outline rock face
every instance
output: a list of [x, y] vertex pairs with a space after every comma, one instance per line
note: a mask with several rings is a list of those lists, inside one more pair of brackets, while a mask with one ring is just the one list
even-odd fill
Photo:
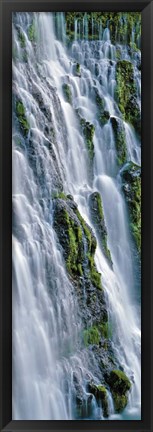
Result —
[[125, 167], [121, 174], [123, 182], [123, 189], [129, 209], [130, 215], [131, 227], [134, 239], [139, 253], [141, 252], [141, 168], [137, 165], [131, 162], [129, 162]]
[[96, 228], [97, 234], [100, 238], [103, 251], [111, 266], [112, 266], [111, 254], [107, 246], [107, 231], [105, 223], [104, 214], [103, 210], [102, 201], [100, 193], [96, 192], [95, 192], [90, 195], [89, 200], [91, 215], [94, 225]]
[[117, 62], [116, 69], [116, 82], [117, 80], [116, 95], [117, 99], [119, 108], [125, 120], [130, 123], [134, 126], [139, 136], [141, 132], [141, 115], [139, 106], [137, 100], [137, 94], [135, 81], [134, 76], [134, 69], [132, 63], [126, 60], [121, 60]]

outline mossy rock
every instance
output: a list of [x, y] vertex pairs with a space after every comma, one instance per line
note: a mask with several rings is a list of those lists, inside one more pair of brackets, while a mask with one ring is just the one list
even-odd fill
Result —
[[108, 121], [110, 117], [110, 115], [108, 111], [106, 110], [105, 105], [105, 100], [99, 93], [98, 89], [96, 87], [95, 90], [95, 101], [97, 106], [98, 112], [98, 119], [101, 125], [104, 126]]
[[132, 162], [129, 162], [121, 173], [122, 178], [123, 182], [123, 190], [125, 195], [129, 210], [130, 216], [130, 224], [133, 236], [139, 253], [141, 252], [141, 168], [137, 165]]
[[71, 88], [69, 84], [65, 83], [62, 85], [63, 92], [66, 100], [66, 101], [71, 104], [72, 102], [72, 97]]
[[82, 230], [80, 225], [77, 220], [74, 216], [72, 210], [69, 211], [69, 207], [66, 204], [68, 198], [64, 198], [62, 193], [62, 198], [56, 198], [54, 226], [56, 230], [60, 240], [62, 246], [64, 251], [64, 255], [68, 272], [73, 276], [80, 275], [82, 272], [82, 268], [81, 266], [83, 257], [82, 240]]
[[113, 392], [112, 393], [112, 394], [115, 410], [117, 413], [121, 413], [126, 407], [128, 402], [128, 397], [125, 395], [121, 395], [117, 393]]
[[33, 21], [30, 25], [28, 29], [28, 35], [29, 39], [32, 43], [37, 42], [38, 35], [37, 34], [36, 28], [34, 20]]
[[29, 123], [26, 117], [25, 109], [23, 104], [22, 101], [18, 100], [16, 102], [16, 113], [19, 123], [21, 129], [24, 135], [27, 136], [29, 131], [30, 127]]
[[88, 245], [88, 251], [86, 252], [86, 256], [88, 260], [89, 276], [89, 278], [91, 282], [97, 289], [102, 290], [101, 273], [98, 272], [96, 267], [94, 257], [97, 244], [96, 238], [95, 237], [91, 229], [86, 223], [78, 211], [77, 209], [77, 216], [80, 221], [86, 238]]
[[[54, 227], [58, 236], [61, 245], [63, 249], [64, 256], [66, 263], [68, 273], [74, 278], [77, 279], [79, 277], [84, 275], [84, 262], [88, 260], [88, 278], [95, 288], [102, 290], [101, 275], [97, 270], [95, 265], [94, 256], [97, 244], [95, 236], [93, 234], [91, 228], [87, 224], [82, 217], [79, 212], [76, 204], [72, 198], [66, 197], [62, 191], [59, 195], [63, 198], [54, 195]], [[83, 238], [84, 236], [86, 240], [87, 245], [86, 256], [85, 254]], [[86, 276], [87, 279], [87, 273]]]
[[100, 385], [95, 385], [96, 384], [92, 383], [93, 382], [89, 383], [89, 387], [88, 388], [90, 392], [94, 395], [96, 399], [98, 404], [101, 405], [103, 410], [103, 414], [105, 418], [108, 418], [109, 414], [109, 407], [108, 400], [107, 391], [105, 387], [106, 386]]
[[95, 227], [100, 238], [103, 251], [105, 255], [108, 260], [110, 265], [112, 266], [111, 254], [107, 246], [107, 231], [104, 216], [102, 201], [101, 196], [99, 192], [94, 192], [90, 195], [89, 200], [90, 210], [92, 219]]
[[137, 100], [137, 92], [134, 75], [134, 69], [133, 64], [129, 61], [125, 60], [117, 61], [116, 70], [116, 79], [117, 83], [116, 90], [116, 96], [118, 103], [119, 108], [125, 120], [133, 125], [139, 135], [140, 135], [141, 131], [141, 115], [139, 106]]
[[101, 125], [102, 123], [102, 127], [103, 126], [107, 123], [110, 118], [110, 115], [108, 111], [106, 110], [104, 110], [102, 114], [101, 112], [99, 118]]
[[131, 383], [129, 379], [123, 371], [119, 370], [112, 370], [109, 376], [106, 377], [106, 380], [109, 385], [111, 390], [115, 408], [116, 412], [122, 412], [123, 410], [126, 406], [128, 402], [128, 398], [127, 394], [128, 392], [131, 388]]
[[76, 63], [76, 75], [80, 77], [81, 75], [81, 67], [79, 63]]
[[111, 116], [111, 119], [110, 119], [112, 126], [114, 134], [115, 143], [117, 155], [117, 161], [120, 166], [122, 165], [126, 162], [127, 158], [126, 136], [125, 129], [123, 122], [120, 118]]
[[22, 30], [19, 28], [18, 31], [18, 37], [20, 44], [21, 48], [25, 48], [26, 45], [26, 41], [25, 36]]
[[93, 161], [94, 155], [94, 146], [93, 139], [95, 130], [95, 126], [89, 122], [82, 118], [80, 120], [81, 127], [85, 138], [86, 145], [87, 147], [90, 160]]

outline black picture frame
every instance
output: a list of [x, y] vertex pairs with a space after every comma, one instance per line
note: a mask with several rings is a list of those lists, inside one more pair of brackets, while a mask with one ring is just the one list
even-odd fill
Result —
[[[152, 263], [153, 255], [153, 129], [153, 1], [143, 0], [96, 0], [93, 4], [91, 0], [64, 1], [58, 0], [33, 0], [21, 1], [1, 0], [0, 9], [0, 26], [1, 30], [0, 41], [1, 62], [0, 67], [0, 78], [1, 86], [0, 93], [1, 99], [0, 110], [1, 125], [0, 132], [0, 260], [0, 296], [0, 320], [1, 324], [0, 333], [1, 344], [0, 371], [1, 380], [0, 385], [0, 431], [53, 431], [101, 431], [126, 431], [153, 432], [153, 426], [153, 309], [153, 267]], [[133, 421], [22, 421], [12, 421], [12, 269], [12, 250], [11, 246], [12, 226], [12, 157], [11, 144], [12, 126], [11, 122], [12, 114], [11, 100], [12, 90], [12, 69], [11, 65], [12, 59], [12, 11], [48, 11], [130, 11], [140, 11], [142, 15], [142, 419]]]

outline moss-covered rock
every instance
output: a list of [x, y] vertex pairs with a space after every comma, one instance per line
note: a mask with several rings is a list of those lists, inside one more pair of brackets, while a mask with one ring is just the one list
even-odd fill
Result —
[[127, 154], [126, 139], [125, 128], [123, 122], [120, 118], [115, 117], [111, 116], [111, 123], [113, 128], [115, 143], [117, 154], [117, 161], [119, 165], [123, 165], [126, 161], [127, 157]]
[[110, 115], [108, 111], [106, 110], [105, 105], [106, 105], [105, 102], [104, 98], [101, 96], [100, 95], [97, 88], [95, 88], [95, 99], [98, 111], [98, 119], [101, 125], [104, 126], [108, 121], [110, 117]]
[[99, 192], [95, 192], [90, 195], [89, 200], [90, 210], [92, 219], [98, 235], [99, 235], [101, 242], [103, 251], [110, 264], [112, 265], [111, 255], [109, 250], [107, 246], [107, 231], [105, 223], [104, 214], [103, 209], [101, 196]]
[[116, 70], [116, 79], [117, 83], [116, 90], [116, 97], [118, 102], [119, 108], [122, 114], [124, 119], [128, 122], [132, 124], [138, 133], [139, 135], [141, 132], [141, 115], [139, 106], [137, 100], [137, 93], [135, 81], [134, 76], [134, 69], [133, 64], [129, 61], [125, 60], [117, 61]]
[[78, 275], [82, 274], [82, 262], [83, 258], [82, 239], [82, 230], [80, 225], [75, 214], [71, 208], [67, 205], [67, 200], [62, 193], [62, 198], [56, 198], [55, 203], [55, 211], [54, 226], [58, 235], [60, 240], [60, 244], [62, 245], [66, 262], [67, 269], [70, 274], [74, 277]]
[[25, 36], [21, 28], [19, 28], [18, 31], [18, 39], [20, 43], [21, 48], [25, 48], [26, 45], [26, 41]]
[[94, 125], [82, 118], [81, 117], [80, 121], [82, 129], [85, 139], [87, 147], [90, 160], [93, 161], [94, 155], [94, 145], [93, 140], [95, 129]]
[[116, 412], [122, 412], [125, 407], [126, 407], [128, 400], [128, 392], [131, 388], [131, 383], [129, 379], [123, 371], [119, 370], [112, 370], [110, 374], [106, 379], [106, 380], [109, 385], [111, 390], [115, 408]]
[[66, 100], [66, 101], [70, 103], [71, 105], [72, 101], [72, 97], [71, 88], [69, 84], [65, 83], [62, 85], [63, 92]]
[[67, 271], [72, 283], [74, 284], [81, 312], [83, 326], [86, 333], [81, 335], [81, 343], [85, 342], [84, 338], [92, 343], [98, 335], [97, 341], [99, 347], [99, 340], [104, 340], [110, 337], [108, 322], [108, 317], [104, 291], [102, 287], [102, 281], [101, 274], [97, 270], [94, 257], [97, 243], [92, 231], [81, 215], [74, 200], [68, 196], [64, 196], [62, 191], [62, 199], [53, 195], [54, 219], [53, 225], [62, 249], [63, 255], [66, 265]]
[[138, 251], [141, 252], [141, 168], [137, 165], [132, 162], [129, 162], [125, 167], [121, 174], [123, 182], [123, 189], [127, 202], [129, 208], [130, 218], [130, 223], [132, 231]]
[[33, 21], [30, 25], [28, 29], [28, 36], [30, 41], [32, 42], [36, 42], [37, 40], [37, 33], [35, 24], [34, 19]]
[[90, 383], [88, 388], [90, 392], [94, 395], [97, 401], [97, 403], [101, 405], [103, 410], [103, 414], [106, 419], [109, 415], [109, 407], [108, 400], [107, 391], [105, 387], [106, 386], [100, 385], [96, 385], [92, 382]]
[[[84, 272], [84, 262], [88, 260], [88, 278], [91, 282], [97, 289], [102, 290], [101, 278], [101, 274], [97, 271], [94, 260], [94, 256], [97, 242], [94, 236], [90, 227], [86, 223], [80, 214], [74, 201], [66, 196], [65, 197], [62, 191], [62, 198], [55, 197], [54, 202], [54, 206], [55, 210], [54, 215], [54, 227], [57, 233], [64, 252], [64, 256], [66, 261], [67, 269], [70, 275], [75, 278], [78, 276], [82, 276]], [[87, 247], [86, 256], [85, 255], [83, 239], [84, 238], [87, 243]]]
[[81, 67], [79, 63], [76, 63], [76, 74], [77, 76], [81, 76]]
[[29, 131], [30, 127], [29, 123], [26, 117], [25, 109], [23, 104], [22, 101], [18, 100], [16, 102], [16, 112], [20, 127], [24, 135], [27, 136]]

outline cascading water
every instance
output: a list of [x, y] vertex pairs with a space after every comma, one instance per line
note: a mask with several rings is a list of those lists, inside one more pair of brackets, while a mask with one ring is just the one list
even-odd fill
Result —
[[[97, 385], [101, 383], [101, 373], [96, 355], [92, 350], [83, 343], [81, 335], [83, 330], [82, 316], [73, 278], [69, 276], [54, 224], [54, 198], [57, 193], [73, 197], [82, 218], [91, 228], [97, 240], [95, 263], [102, 276], [102, 284], [105, 292], [108, 314], [112, 329], [111, 344], [117, 364], [122, 367], [132, 383], [127, 405], [122, 414], [116, 414], [111, 393], [107, 384], [109, 419], [141, 419], [141, 370], [140, 359], [141, 353], [140, 304], [136, 290], [140, 290], [140, 283], [136, 286], [135, 279], [140, 279], [138, 262], [133, 251], [134, 247], [129, 224], [129, 215], [122, 187], [122, 168], [118, 169], [118, 159], [113, 126], [113, 122], [122, 120], [122, 116], [115, 98], [116, 82], [116, 58], [119, 51], [121, 60], [132, 62], [134, 69], [134, 75], [137, 88], [137, 101], [140, 107], [140, 71], [137, 65], [137, 54], [130, 54], [126, 44], [111, 44], [109, 27], [103, 29], [101, 23], [98, 29], [92, 17], [92, 39], [97, 31], [101, 40], [89, 40], [88, 16], [84, 15], [82, 26], [79, 20], [75, 18], [74, 29], [74, 41], [67, 46], [65, 14], [39, 13], [15, 13], [13, 19], [13, 93], [15, 100], [15, 107], [13, 111], [13, 419], [67, 419], [82, 418], [101, 419], [105, 418], [103, 405], [97, 403], [96, 393], [92, 398], [88, 381], [94, 381]], [[101, 195], [108, 238], [108, 246], [111, 254], [112, 266], [107, 261], [90, 210], [90, 195], [96, 191]], [[140, 139], [135, 130], [127, 121], [121, 121], [127, 148], [127, 162], [131, 161], [137, 165], [141, 163]], [[94, 134], [93, 139], [94, 153], [93, 168], [89, 162], [88, 150], [80, 124], [80, 117], [87, 124], [94, 126]], [[99, 119], [99, 107], [94, 96], [104, 100], [107, 120], [103, 125]], [[84, 259], [83, 263], [84, 273], [88, 278], [88, 251], [87, 240], [84, 234], [83, 239]], [[81, 414], [75, 403], [76, 387], [78, 392], [76, 397], [79, 408], [81, 396], [85, 402]], [[83, 285], [83, 307], [85, 311], [87, 299], [86, 285]]]

